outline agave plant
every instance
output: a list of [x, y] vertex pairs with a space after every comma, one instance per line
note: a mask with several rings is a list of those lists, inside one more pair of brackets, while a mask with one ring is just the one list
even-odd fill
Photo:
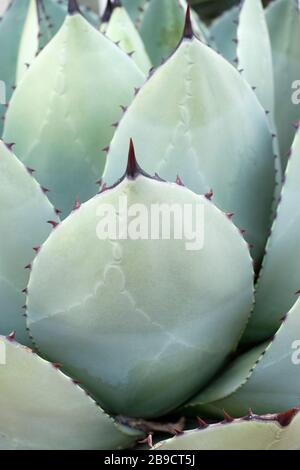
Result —
[[[0, 55], [0, 72], [7, 84], [17, 84], [5, 113], [3, 139], [0, 143], [0, 302], [0, 449], [124, 449], [148, 444], [153, 451], [191, 449], [300, 449], [300, 302], [297, 298], [300, 286], [300, 162], [300, 134], [293, 124], [300, 119], [298, 107], [291, 101], [293, 82], [300, 78], [300, 54], [297, 40], [300, 34], [299, 5], [292, 0], [275, 0], [265, 11], [261, 0], [247, 0], [227, 11], [208, 27], [183, 0], [108, 2], [101, 21], [76, 1], [36, 0], [20, 2], [12, 1], [0, 24], [0, 38], [6, 36], [11, 56]], [[140, 218], [135, 220], [135, 237], [124, 236], [129, 224], [118, 204], [125, 196], [129, 207], [141, 207], [147, 215], [154, 207], [201, 208], [203, 244], [197, 250], [189, 250], [181, 237], [143, 237]], [[99, 236], [99, 221], [108, 206], [117, 217], [121, 236]], [[50, 11], [57, 26], [49, 28]], [[169, 225], [174, 232], [177, 221], [174, 216]], [[102, 222], [101, 233], [109, 229]]]

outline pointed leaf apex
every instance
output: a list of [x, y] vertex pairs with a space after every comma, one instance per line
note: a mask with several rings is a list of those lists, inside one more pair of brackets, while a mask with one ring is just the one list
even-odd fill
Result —
[[115, 8], [123, 6], [120, 0], [116, 0], [112, 1], [113, 0], [107, 0], [107, 4], [101, 19], [103, 23], [108, 23]]
[[189, 5], [187, 8], [184, 28], [183, 34], [183, 38], [191, 39], [195, 36], [194, 35], [191, 18], [191, 10]]
[[77, 0], [68, 0], [68, 11], [69, 15], [73, 15], [79, 13], [81, 13], [78, 5]]
[[140, 168], [137, 162], [135, 154], [135, 150], [134, 146], [133, 141], [131, 138], [130, 141], [127, 167], [126, 174], [127, 178], [129, 178], [134, 179], [137, 175], [141, 173]]
[[107, 0], [107, 2], [106, 7], [102, 16], [101, 21], [104, 23], [108, 23], [111, 17], [112, 13], [114, 9], [114, 6], [112, 0]]

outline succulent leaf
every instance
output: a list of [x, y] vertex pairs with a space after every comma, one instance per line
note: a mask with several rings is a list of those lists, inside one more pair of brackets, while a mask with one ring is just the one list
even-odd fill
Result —
[[99, 0], [80, 0], [79, 2], [81, 7], [83, 6], [89, 9], [95, 13], [99, 13]]
[[120, 105], [128, 105], [134, 95], [134, 87], [140, 86], [144, 80], [144, 76], [131, 59], [114, 44], [91, 26], [79, 13], [68, 15], [59, 32], [37, 58], [17, 89], [11, 102], [7, 115], [4, 136], [6, 141], [16, 142], [15, 151], [18, 157], [27, 165], [36, 169], [42, 186], [51, 188], [50, 198], [54, 204], [62, 210], [65, 217], [70, 211], [77, 195], [82, 202], [95, 194], [95, 183], [101, 176], [105, 161], [105, 152], [100, 150], [108, 145], [114, 132], [112, 124], [118, 120], [122, 113]]
[[66, 14], [66, 10], [63, 5], [59, 4], [56, 0], [30, 0], [19, 46], [17, 65], [16, 81], [17, 85], [22, 79], [37, 55], [42, 50], [58, 31], [64, 21]]
[[110, 17], [104, 18], [108, 21], [102, 22], [101, 31], [109, 38], [116, 43], [118, 43], [122, 50], [131, 55], [133, 60], [142, 71], [147, 75], [152, 66], [144, 45], [142, 40], [137, 30], [125, 8], [117, 5], [112, 10]]
[[195, 38], [184, 38], [175, 52], [164, 65], [159, 68], [142, 88], [122, 119], [111, 143], [103, 178], [107, 184], [113, 184], [122, 174], [127, 164], [122, 151], [131, 135], [134, 140], [137, 151], [141, 156], [141, 166], [150, 174], [158, 173], [161, 177], [174, 182], [178, 173], [188, 188], [199, 193], [208, 193], [212, 187], [214, 194], [214, 202], [225, 211], [234, 213], [234, 220], [237, 226], [246, 230], [246, 240], [254, 245], [253, 252], [256, 258], [261, 258], [270, 226], [270, 209], [274, 191], [274, 161], [271, 135], [265, 113], [250, 87], [233, 67], [215, 52]]
[[[53, 360], [62, 363], [67, 371], [81, 380], [104, 407], [114, 413], [138, 417], [158, 416], [172, 410], [207, 383], [237, 344], [248, 318], [252, 302], [252, 281], [253, 269], [247, 245], [232, 222], [205, 197], [196, 195], [183, 186], [140, 175], [132, 159], [128, 163], [127, 175], [118, 185], [106, 190], [83, 205], [66, 219], [52, 234], [35, 259], [32, 268], [27, 301], [28, 325], [39, 348]], [[126, 228], [126, 220], [118, 207], [121, 195], [128, 197], [128, 208], [140, 203], [148, 212], [155, 205], [190, 205], [194, 212], [199, 203], [204, 209], [204, 247], [190, 251], [186, 249], [185, 239], [120, 239], [98, 239], [99, 211], [109, 205], [120, 215], [121, 231]], [[184, 381], [176, 379], [181, 375], [185, 377]], [[174, 229], [174, 218], [169, 222]]]
[[105, 413], [82, 389], [53, 365], [42, 359], [27, 348], [15, 342], [10, 338], [0, 337], [0, 348], [6, 359], [6, 363], [0, 365], [0, 380], [1, 384], [0, 405], [1, 420], [0, 425], [0, 450], [75, 450], [120, 449], [131, 446], [142, 434], [120, 425]]
[[271, 45], [268, 28], [262, 3], [262, 0], [244, 0], [241, 7], [239, 8], [240, 12], [238, 20], [237, 36], [237, 57], [238, 69], [242, 71], [242, 75], [250, 84], [263, 107], [266, 111], [273, 137], [273, 144], [276, 173], [276, 185], [274, 203], [274, 209], [276, 208], [282, 187], [282, 172], [280, 156], [280, 152], [274, 113], [274, 80]]
[[237, 26], [239, 15], [240, 7], [235, 6], [230, 9], [226, 11], [212, 23], [210, 29], [210, 33], [218, 50], [229, 62], [234, 63], [236, 56], [237, 43], [233, 40], [237, 38]]
[[143, 13], [143, 11], [147, 6], [147, 4], [149, 0], [122, 0], [122, 3], [128, 12], [132, 20], [136, 23], [140, 18], [141, 13]]
[[[42, 36], [40, 41], [42, 48], [53, 36], [53, 30], [57, 32], [64, 20], [69, 8], [68, 5], [68, 0], [41, 0], [42, 9], [41, 13], [40, 28], [46, 32], [45, 36]], [[98, 28], [99, 26], [100, 20], [98, 8], [98, 4], [99, 0], [91, 0], [96, 5], [93, 7], [89, 6], [88, 2], [80, 1], [80, 8], [78, 5], [78, 9], [82, 14], [89, 22], [92, 25]], [[61, 16], [63, 11], [63, 17]], [[45, 38], [43, 42], [43, 37]], [[77, 4], [79, 5], [79, 1]]]
[[[272, 413], [277, 413], [282, 410], [297, 406], [299, 402], [300, 374], [299, 355], [296, 346], [299, 342], [300, 320], [300, 298], [287, 316], [274, 338], [266, 347], [262, 345], [241, 355], [213, 382], [190, 402], [185, 408], [194, 414], [206, 414], [218, 417], [222, 416], [222, 410], [226, 409], [231, 415], [236, 417], [246, 415], [249, 408], [254, 412], [259, 414]], [[263, 348], [264, 352], [260, 354]]]
[[299, 5], [293, 0], [276, 0], [271, 3], [267, 9], [266, 15], [271, 41], [273, 56], [275, 87], [275, 117], [278, 133], [282, 162], [283, 169], [285, 169], [287, 162], [288, 154], [294, 138], [295, 130], [292, 123], [300, 119], [299, 105], [294, 104], [292, 100], [293, 88], [292, 89], [293, 82], [300, 78], [300, 53], [298, 45], [300, 42], [300, 20]]
[[[14, 0], [5, 13], [0, 23], [0, 44], [5, 44], [5, 47], [0, 47], [0, 79], [6, 84], [6, 100], [8, 103], [15, 85], [16, 71], [16, 67], [20, 41], [24, 23], [29, 4], [29, 0]], [[0, 103], [0, 137], [2, 133], [4, 121], [4, 117], [6, 112], [6, 107]]]
[[[186, 0], [151, 0], [144, 13], [140, 29], [140, 33], [145, 44], [149, 56], [154, 66], [159, 66], [163, 60], [167, 59], [176, 47], [182, 36], [182, 32], [187, 4]], [[192, 20], [194, 31], [201, 40], [205, 43], [205, 36], [200, 30], [196, 20], [192, 14]]]
[[239, 23], [237, 31], [237, 55], [239, 68], [243, 70], [242, 75], [252, 87], [255, 87], [255, 93], [265, 110], [268, 110], [273, 117], [274, 111], [274, 83], [271, 44], [263, 6], [261, 0], [244, 0], [239, 17]]
[[65, 19], [67, 12], [66, 4], [61, 1], [57, 0], [37, 0], [39, 23], [39, 51], [44, 48], [53, 37], [58, 31], [62, 25]]
[[300, 270], [298, 261], [300, 256], [300, 213], [299, 208], [300, 186], [300, 132], [298, 131], [295, 138], [286, 172], [286, 178], [276, 216], [267, 245], [266, 252], [256, 289], [256, 300], [255, 307], [243, 339], [244, 342], [251, 343], [264, 340], [275, 334], [279, 327], [283, 316], [293, 305], [297, 299], [295, 294], [299, 289]]
[[300, 450], [299, 438], [300, 428], [300, 415], [298, 409], [292, 409], [285, 413], [274, 415], [261, 416], [250, 414], [245, 418], [235, 420], [231, 423], [225, 422], [209, 426], [202, 429], [196, 429], [182, 433], [175, 437], [156, 444], [152, 450], [160, 451], [175, 450], [279, 450]]
[[1, 176], [0, 195], [0, 237], [1, 241], [0, 252], [0, 334], [8, 334], [14, 330], [19, 341], [28, 344], [29, 340], [26, 330], [26, 325], [21, 306], [25, 303], [25, 296], [22, 290], [26, 287], [28, 280], [28, 271], [23, 268], [30, 263], [34, 256], [33, 247], [42, 244], [51, 230], [47, 224], [48, 219], [58, 220], [54, 210], [39, 185], [28, 171], [3, 142], [0, 140], [0, 172]]
[[28, 69], [28, 66], [31, 65], [36, 55], [39, 48], [39, 23], [37, 1], [35, 0], [30, 0], [22, 34], [19, 47], [17, 67], [16, 78], [16, 84], [18, 84], [24, 76]]

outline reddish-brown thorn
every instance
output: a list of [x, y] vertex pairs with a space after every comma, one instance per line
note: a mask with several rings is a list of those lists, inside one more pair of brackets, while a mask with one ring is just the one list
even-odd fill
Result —
[[8, 335], [5, 337], [10, 341], [14, 341], [16, 337], [16, 333], [17, 332], [13, 331]]
[[52, 225], [53, 228], [56, 228], [59, 224], [59, 222], [51, 220], [47, 221], [47, 223], [51, 225]]
[[208, 427], [209, 426], [207, 422], [202, 419], [201, 417], [197, 416], [197, 420], [198, 426], [200, 429], [204, 429]]
[[209, 200], [211, 200], [213, 196], [213, 190], [211, 189], [210, 191], [205, 194], [205, 197]]

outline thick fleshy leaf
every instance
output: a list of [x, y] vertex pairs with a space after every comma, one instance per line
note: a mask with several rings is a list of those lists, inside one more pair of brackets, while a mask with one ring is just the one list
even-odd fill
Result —
[[112, 9], [111, 16], [104, 19], [108, 21], [102, 22], [101, 28], [101, 32], [105, 33], [105, 35], [113, 41], [119, 44], [120, 48], [131, 55], [133, 60], [142, 71], [146, 74], [148, 74], [152, 66], [144, 45], [142, 40], [137, 30], [125, 8], [121, 6], [117, 6]]
[[38, 15], [37, 0], [30, 0], [28, 9], [23, 29], [19, 46], [16, 77], [17, 85], [24, 76], [27, 71], [29, 65], [31, 65], [36, 55], [39, 48], [39, 20]]
[[44, 361], [30, 350], [8, 338], [0, 337], [0, 350], [1, 354], [0, 375], [1, 390], [0, 397], [0, 411], [1, 415], [0, 430], [0, 450], [75, 450], [120, 449], [133, 445], [140, 435], [138, 432], [118, 424], [101, 409], [85, 392], [68, 377], [59, 371], [56, 366]]
[[100, 18], [99, 13], [95, 13], [91, 8], [87, 7], [85, 7], [81, 5], [80, 8], [81, 11], [83, 15], [89, 22], [92, 25], [98, 29], [100, 26], [100, 22], [101, 22]]
[[[0, 79], [5, 83], [6, 89], [6, 102], [8, 102], [12, 93], [12, 88], [15, 84], [16, 71], [16, 67], [20, 41], [28, 7], [29, 0], [14, 0], [6, 12], [0, 23], [0, 44], [5, 45], [5, 47], [0, 47]], [[7, 107], [0, 103], [0, 136], [2, 135], [3, 121]]]
[[57, 32], [63, 23], [66, 16], [67, 11], [66, 4], [61, 1], [57, 0], [38, 0], [39, 31], [39, 51], [44, 48]]
[[0, 194], [0, 237], [1, 241], [0, 250], [0, 334], [8, 334], [15, 329], [19, 341], [25, 343], [29, 341], [22, 309], [26, 299], [22, 290], [27, 286], [28, 278], [28, 270], [23, 268], [30, 264], [34, 256], [33, 247], [38, 246], [46, 239], [50, 231], [50, 227], [47, 223], [48, 220], [58, 220], [55, 212], [41, 188], [21, 162], [15, 157], [2, 141], [0, 141], [0, 173], [1, 177]]
[[122, 119], [111, 143], [103, 178], [106, 183], [111, 184], [121, 176], [127, 166], [123, 152], [129, 137], [133, 137], [143, 168], [152, 175], [156, 173], [170, 181], [175, 181], [177, 173], [189, 188], [198, 193], [206, 193], [212, 188], [214, 192], [214, 202], [224, 210], [235, 214], [234, 219], [237, 226], [246, 230], [246, 239], [254, 245], [253, 253], [258, 259], [262, 256], [270, 224], [270, 211], [274, 188], [274, 160], [272, 146], [272, 140], [265, 113], [250, 87], [233, 67], [214, 51], [194, 38], [184, 38], [176, 51], [163, 66], [156, 71], [140, 91]]
[[[63, 364], [67, 371], [81, 380], [104, 407], [114, 413], [139, 417], [160, 416], [182, 403], [210, 380], [231, 351], [235, 349], [248, 318], [252, 302], [252, 265], [248, 249], [238, 230], [225, 215], [203, 196], [199, 196], [184, 187], [151, 179], [139, 174], [135, 178], [125, 177], [120, 184], [90, 200], [66, 219], [52, 234], [35, 259], [28, 288], [27, 310], [29, 327], [39, 347], [47, 356]], [[136, 236], [104, 238], [99, 237], [100, 211], [110, 207], [118, 216], [120, 223], [120, 233], [127, 233], [126, 214], [119, 206], [125, 196], [129, 211], [135, 210], [136, 204], [142, 207], [148, 221], [149, 212], [163, 204], [172, 211], [175, 203], [181, 214], [184, 207], [189, 206], [193, 215], [199, 205], [204, 214], [196, 233], [204, 230], [203, 247], [188, 248], [184, 236], [174, 239], [175, 223], [172, 215], [168, 240], [158, 236], [150, 237], [147, 227], [143, 240]], [[161, 223], [153, 216], [150, 226], [161, 228]], [[181, 220], [177, 211], [176, 221]]]
[[79, 0], [80, 5], [81, 5], [90, 9], [95, 13], [99, 13], [99, 7], [100, 1], [102, 2], [103, 0]]
[[[151, 0], [144, 13], [140, 29], [140, 33], [145, 44], [149, 56], [154, 66], [160, 65], [162, 61], [166, 59], [174, 50], [181, 38], [187, 4], [186, 0]], [[193, 18], [193, 25], [196, 35], [205, 42], [205, 38], [198, 26], [197, 21]]]
[[95, 183], [101, 176], [105, 161], [105, 152], [100, 150], [108, 145], [114, 132], [113, 125], [122, 115], [121, 105], [128, 105], [134, 95], [134, 87], [140, 86], [144, 80], [144, 75], [128, 56], [87, 22], [80, 14], [68, 15], [59, 32], [37, 58], [14, 94], [7, 115], [4, 135], [6, 141], [16, 143], [15, 150], [18, 157], [28, 165], [36, 169], [40, 183], [51, 189], [50, 198], [62, 211], [64, 216], [69, 213], [77, 196], [82, 200], [86, 200], [95, 194]]
[[211, 415], [221, 417], [224, 409], [231, 415], [237, 417], [245, 415], [249, 409], [260, 414], [281, 412], [280, 410], [298, 406], [300, 401], [299, 391], [300, 387], [300, 351], [299, 333], [300, 329], [300, 299], [291, 310], [271, 343], [266, 347], [264, 352], [258, 357], [263, 346], [250, 350], [239, 357], [207, 388], [186, 405], [185, 409], [194, 414]]
[[[53, 31], [56, 33], [63, 22], [67, 13], [68, 9], [68, 0], [42, 0], [42, 12], [45, 14], [41, 14], [41, 28], [46, 30], [45, 38], [46, 36], [46, 44], [54, 36]], [[95, 6], [93, 7], [89, 5], [89, 2], [83, 2], [79, 0], [77, 4], [80, 4], [80, 10], [83, 15], [89, 22], [89, 23], [98, 28], [100, 23], [100, 19], [99, 12], [97, 7], [99, 0], [93, 0]], [[45, 44], [45, 39], [44, 42], [42, 36], [40, 40], [42, 48]], [[63, 11], [63, 17], [61, 16]]]
[[264, 109], [269, 111], [273, 116], [274, 110], [274, 83], [271, 44], [263, 7], [262, 0], [244, 0], [239, 17], [239, 23], [237, 31], [238, 46], [237, 47], [237, 56], [239, 64], [239, 68], [243, 70], [243, 76], [253, 88], [255, 86], [255, 92]]
[[147, 7], [148, 0], [122, 0], [122, 3], [128, 12], [130, 16], [135, 23], [139, 21], [144, 9]]
[[262, 3], [262, 0], [244, 0], [239, 15], [237, 33], [237, 53], [238, 67], [244, 77], [252, 87], [256, 95], [263, 107], [266, 111], [273, 136], [273, 144], [276, 173], [276, 185], [274, 207], [276, 209], [282, 186], [282, 171], [280, 157], [280, 152], [275, 121], [274, 110], [274, 84], [272, 54], [271, 46], [268, 28]]
[[191, 13], [193, 21], [194, 22], [195, 22], [198, 27], [199, 28], [197, 29], [201, 31], [201, 36], [198, 37], [204, 36], [203, 37], [205, 41], [205, 43], [211, 46], [215, 45], [211, 36], [209, 28], [202, 20], [196, 12], [192, 9], [191, 8]]
[[17, 65], [16, 81], [17, 85], [22, 79], [37, 55], [47, 44], [57, 32], [64, 20], [66, 15], [66, 8], [58, 3], [57, 0], [30, 0], [19, 46]]
[[278, 132], [283, 168], [285, 169], [289, 150], [292, 144], [295, 132], [293, 123], [300, 118], [300, 109], [299, 104], [294, 104], [292, 100], [293, 88], [292, 88], [294, 81], [299, 80], [300, 74], [300, 51], [298, 45], [300, 42], [300, 18], [299, 7], [295, 0], [276, 0], [269, 5], [266, 15], [272, 45], [275, 85], [275, 118]]
[[245, 342], [255, 342], [266, 339], [274, 334], [279, 327], [283, 316], [292, 307], [296, 300], [295, 294], [300, 288], [300, 267], [298, 262], [300, 255], [300, 211], [299, 207], [300, 191], [300, 132], [297, 131], [286, 173], [286, 179], [276, 217], [272, 229], [256, 290], [256, 304], [244, 337]]
[[300, 450], [299, 436], [300, 432], [300, 415], [298, 409], [292, 409], [286, 413], [282, 413], [278, 415], [271, 415], [261, 416], [250, 414], [245, 418], [239, 419], [232, 422], [225, 422], [185, 432], [171, 439], [158, 443], [152, 450], [160, 451], [175, 450], [272, 450]]
[[233, 63], [236, 58], [236, 46], [237, 26], [239, 15], [240, 8], [235, 6], [229, 10], [225, 12], [218, 18], [213, 22], [210, 28], [210, 32], [212, 36], [217, 49], [229, 62]]

